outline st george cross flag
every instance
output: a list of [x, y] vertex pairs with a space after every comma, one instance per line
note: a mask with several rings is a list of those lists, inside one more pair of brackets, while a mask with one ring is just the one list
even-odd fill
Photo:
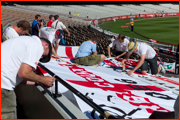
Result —
[[[152, 113], [154, 111], [169, 112], [174, 111], [173, 107], [176, 99], [179, 92], [179, 82], [177, 79], [173, 79], [161, 76], [152, 76], [148, 74], [142, 77], [139, 73], [134, 73], [134, 77], [118, 71], [122, 68], [119, 61], [112, 60], [108, 59], [105, 60], [105, 65], [96, 67], [90, 66], [82, 66], [74, 64], [74, 57], [77, 52], [78, 48], [77, 46], [59, 46], [58, 50], [58, 54], [62, 60], [59, 60], [52, 58], [50, 62], [42, 64], [49, 69], [69, 84], [86, 96], [105, 110], [117, 117], [122, 117], [126, 119], [144, 118], [148, 118]], [[72, 93], [70, 91], [69, 95], [65, 94], [68, 99], [73, 100], [77, 102], [78, 106], [85, 115], [91, 119], [97, 119], [101, 118], [100, 114], [78, 97]], [[60, 83], [58, 83], [58, 91], [62, 93], [69, 91], [69, 90]], [[42, 71], [45, 76], [50, 75], [42, 70]], [[165, 86], [174, 87], [174, 89], [169, 89]], [[132, 67], [126, 66], [127, 69]], [[156, 84], [154, 84], [156, 80]], [[166, 86], [162, 85], [166, 84]]]

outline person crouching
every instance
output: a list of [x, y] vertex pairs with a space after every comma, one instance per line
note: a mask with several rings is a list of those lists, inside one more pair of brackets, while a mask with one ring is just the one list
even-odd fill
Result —
[[146, 74], [148, 70], [148, 63], [150, 64], [151, 74], [155, 75], [158, 74], [157, 58], [155, 50], [150, 46], [144, 43], [136, 42], [132, 42], [132, 41], [127, 44], [128, 51], [127, 55], [123, 58], [123, 60], [121, 64], [124, 65], [124, 63], [129, 57], [132, 53], [137, 53], [140, 57], [139, 63], [131, 70], [126, 73], [129, 75], [135, 71], [140, 68], [142, 74]]

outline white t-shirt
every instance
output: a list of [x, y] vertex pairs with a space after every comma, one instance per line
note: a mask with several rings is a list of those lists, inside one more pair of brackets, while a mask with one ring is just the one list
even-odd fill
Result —
[[16, 37], [20, 36], [19, 35], [15, 30], [14, 28], [10, 27], [9, 27], [5, 29], [4, 33], [3, 33], [6, 38], [8, 39]]
[[136, 53], [140, 56], [145, 54], [145, 59], [151, 59], [155, 57], [156, 53], [154, 49], [150, 46], [144, 43], [138, 42], [137, 48], [137, 52]]
[[41, 28], [39, 33], [39, 37], [42, 37], [47, 39], [52, 43], [59, 43], [60, 39], [56, 39], [55, 36], [56, 29], [49, 27], [44, 27], [42, 28]]
[[[63, 23], [57, 20], [54, 21], [51, 26], [52, 28], [54, 28], [54, 29], [60, 29], [63, 30], [66, 29], [66, 26]], [[56, 26], [56, 23], [57, 23], [57, 26]], [[58, 23], [57, 22], [58, 22]]]
[[127, 38], [124, 38], [124, 42], [122, 43], [120, 43], [118, 39], [114, 40], [109, 46], [110, 47], [112, 47], [116, 45], [116, 51], [119, 51], [123, 52], [127, 51], [128, 53], [127, 43], [128, 45], [129, 41]]
[[115, 39], [114, 38], [109, 40], [111, 40], [111, 42], [115, 41]]
[[36, 36], [31, 36], [33, 37], [27, 36], [19, 36], [21, 37], [12, 38], [2, 43], [1, 44], [1, 51], [4, 51], [2, 52], [1, 53], [1, 88], [3, 88], [9, 90], [13, 90], [18, 84], [22, 82], [23, 79], [18, 76], [18, 72], [22, 63], [25, 63], [36, 69], [37, 65], [38, 62], [43, 54], [44, 51], [41, 40]]

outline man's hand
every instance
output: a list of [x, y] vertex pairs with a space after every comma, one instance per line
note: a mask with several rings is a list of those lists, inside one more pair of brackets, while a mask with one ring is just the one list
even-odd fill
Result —
[[126, 72], [128, 73], [126, 74], [130, 75], [135, 71], [133, 70], [131, 70]]
[[121, 65], [122, 65], [126, 64], [124, 63], [126, 60], [127, 59], [123, 59], [121, 63]]
[[115, 57], [115, 59], [119, 59], [117, 58], [121, 57], [120, 54], [119, 56]]
[[68, 37], [70, 37], [70, 32], [68, 32]]
[[42, 84], [43, 82], [43, 84], [48, 86], [51, 87], [52, 87], [55, 80], [55, 78], [48, 76], [43, 76]]
[[56, 60], [57, 59], [61, 59], [61, 57], [57, 55], [55, 55]]
[[49, 88], [51, 86], [48, 86], [42, 83], [38, 82], [37, 81], [37, 85], [38, 85], [45, 89]]

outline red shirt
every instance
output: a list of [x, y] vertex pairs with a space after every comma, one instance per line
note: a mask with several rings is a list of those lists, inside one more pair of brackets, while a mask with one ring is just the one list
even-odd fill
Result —
[[54, 22], [50, 20], [49, 20], [47, 24], [47, 27], [51, 27], [51, 24]]

